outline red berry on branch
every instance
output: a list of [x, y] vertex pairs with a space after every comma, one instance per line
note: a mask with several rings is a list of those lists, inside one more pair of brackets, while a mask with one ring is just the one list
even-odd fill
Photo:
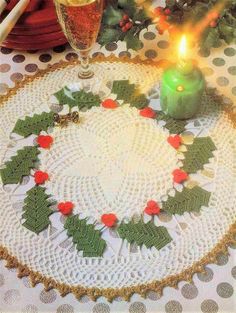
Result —
[[122, 16], [124, 17], [122, 18], [124, 21], [128, 21], [129, 20], [129, 16], [127, 14]]
[[128, 24], [127, 22], [125, 26], [126, 30], [132, 29], [131, 28], [133, 27], [133, 23], [132, 22], [128, 22]]
[[164, 11], [165, 15], [170, 15], [171, 14], [171, 10], [168, 8], [167, 7]]
[[209, 13], [209, 17], [212, 19], [218, 19], [219, 17], [219, 13], [215, 11], [213, 11]]
[[163, 7], [158, 6], [158, 8], [157, 6], [154, 10], [154, 14], [158, 16], [162, 14], [163, 12]]
[[217, 26], [217, 22], [214, 20], [210, 22], [210, 27], [215, 28]]
[[119, 23], [120, 28], [121, 27], [125, 26], [125, 23], [122, 19]]
[[126, 26], [123, 26], [122, 28], [122, 32], [126, 32], [127, 31]]

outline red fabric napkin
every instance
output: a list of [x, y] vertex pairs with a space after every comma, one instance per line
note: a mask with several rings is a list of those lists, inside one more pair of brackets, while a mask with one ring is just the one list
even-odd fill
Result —
[[[42, 3], [44, 1], [40, 0], [31, 0], [25, 11], [26, 12], [31, 12], [37, 10]], [[10, 3], [7, 5], [6, 10], [11, 11], [14, 7], [19, 1], [20, 0], [10, 0]]]

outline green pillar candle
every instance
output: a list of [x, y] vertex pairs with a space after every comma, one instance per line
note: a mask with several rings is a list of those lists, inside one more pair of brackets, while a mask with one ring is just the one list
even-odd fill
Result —
[[192, 65], [192, 61], [180, 60], [178, 64], [169, 68], [164, 71], [161, 82], [161, 88], [160, 95], [161, 107], [164, 113], [170, 116], [175, 119], [187, 119], [193, 117], [197, 112], [201, 104], [201, 100], [205, 87], [205, 80], [202, 73], [198, 67]]

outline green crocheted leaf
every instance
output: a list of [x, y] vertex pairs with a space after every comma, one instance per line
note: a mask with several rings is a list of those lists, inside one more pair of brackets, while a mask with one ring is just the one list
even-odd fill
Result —
[[164, 126], [166, 128], [170, 131], [171, 134], [179, 134], [185, 131], [185, 127], [187, 123], [185, 120], [176, 120], [170, 117], [161, 111], [157, 111], [157, 115], [156, 118], [158, 121], [162, 120], [166, 122]]
[[54, 124], [54, 113], [52, 112], [48, 113], [44, 112], [40, 114], [36, 114], [31, 117], [27, 117], [23, 120], [19, 119], [16, 124], [13, 130], [13, 132], [18, 134], [24, 137], [27, 137], [32, 134], [38, 135], [42, 131], [47, 131], [49, 127], [53, 126]]
[[14, 184], [21, 183], [22, 179], [24, 176], [28, 176], [30, 174], [30, 170], [35, 167], [35, 164], [38, 160], [38, 154], [40, 153], [37, 147], [33, 146], [29, 146], [17, 151], [17, 154], [11, 158], [11, 160], [6, 162], [5, 164], [5, 168], [1, 169], [0, 172], [3, 184]]
[[101, 102], [100, 96], [96, 95], [95, 95], [91, 92], [87, 92], [83, 90], [72, 92], [68, 87], [64, 87], [56, 93], [54, 95], [57, 99], [60, 105], [67, 105], [71, 108], [74, 107], [78, 107], [79, 110], [84, 109], [84, 108], [89, 109], [94, 106], [99, 106]]
[[159, 250], [169, 243], [172, 239], [169, 234], [166, 228], [162, 226], [155, 226], [153, 222], [144, 223], [142, 219], [138, 223], [130, 222], [128, 224], [122, 223], [117, 229], [117, 230], [119, 234], [122, 239], [126, 239], [129, 243], [133, 243], [134, 242], [139, 246], [145, 245], [148, 248], [154, 247]]
[[24, 201], [23, 213], [22, 218], [26, 220], [23, 224], [23, 226], [32, 231], [38, 234], [42, 231], [47, 228], [50, 223], [49, 217], [53, 212], [53, 210], [49, 207], [51, 207], [53, 203], [47, 199], [51, 197], [45, 193], [45, 188], [44, 188], [40, 186], [35, 186], [27, 192], [27, 196]]
[[212, 152], [212, 151], [216, 150], [216, 148], [211, 138], [209, 137], [196, 137], [192, 145], [188, 145], [186, 146], [187, 150], [184, 154], [185, 158], [183, 161], [183, 165], [182, 167], [186, 172], [191, 173], [196, 173], [198, 170], [203, 169], [205, 164], [210, 162], [208, 160], [214, 156]]
[[182, 192], [180, 192], [176, 191], [174, 197], [170, 196], [168, 197], [167, 201], [163, 203], [162, 209], [167, 212], [173, 214], [177, 214], [181, 215], [185, 213], [186, 212], [199, 212], [202, 206], [206, 206], [208, 205], [211, 193], [201, 188], [201, 187], [196, 186], [191, 189], [189, 189], [185, 187], [183, 188]]
[[91, 92], [85, 92], [84, 90], [80, 90], [80, 91], [72, 93], [73, 96], [75, 100], [76, 105], [79, 109], [80, 110], [84, 108], [89, 109], [93, 107], [94, 106], [100, 106], [101, 102], [101, 100], [99, 96], [97, 95], [95, 95]]
[[68, 217], [64, 226], [67, 231], [68, 236], [71, 236], [74, 244], [75, 244], [78, 251], [83, 251], [83, 257], [100, 257], [102, 256], [106, 246], [106, 242], [101, 238], [101, 232], [98, 230], [96, 230], [93, 224], [87, 224], [85, 219], [80, 219], [77, 215]]
[[126, 103], [129, 103], [130, 105], [139, 109], [141, 109], [147, 106], [148, 104], [148, 100], [144, 94], [141, 94], [134, 84], [130, 84], [128, 80], [118, 80], [113, 82], [112, 93], [113, 93], [117, 95], [117, 100], [122, 100]]

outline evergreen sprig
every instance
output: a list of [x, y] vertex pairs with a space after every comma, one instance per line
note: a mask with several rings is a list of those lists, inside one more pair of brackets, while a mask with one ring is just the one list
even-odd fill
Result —
[[48, 112], [44, 112], [40, 114], [34, 114], [32, 117], [26, 116], [24, 120], [19, 119], [15, 125], [14, 130], [13, 128], [13, 133], [16, 133], [24, 137], [28, 137], [32, 134], [38, 135], [42, 131], [47, 131], [50, 126], [51, 128], [54, 124], [54, 113], [52, 112], [46, 113]]
[[86, 219], [81, 219], [76, 215], [74, 216], [70, 216], [68, 217], [64, 226], [67, 231], [68, 236], [71, 236], [74, 244], [75, 244], [78, 251], [83, 251], [83, 257], [101, 257], [106, 247], [106, 243], [105, 240], [101, 239], [101, 232], [95, 229], [95, 226], [92, 224], [87, 224]]
[[122, 239], [126, 239], [129, 243], [135, 243], [139, 246], [145, 245], [148, 248], [154, 247], [159, 250], [169, 243], [172, 239], [169, 234], [167, 230], [164, 226], [155, 226], [155, 224], [151, 221], [145, 224], [143, 220], [140, 220], [137, 224], [132, 221], [126, 224], [127, 223], [121, 223], [117, 229], [119, 235]]
[[141, 109], [147, 106], [148, 104], [148, 100], [144, 94], [140, 93], [138, 88], [137, 88], [135, 84], [131, 84], [128, 80], [117, 80], [113, 82], [112, 93], [116, 94], [117, 98], [117, 100], [122, 100], [126, 103], [130, 103], [130, 106], [135, 107], [139, 109]]
[[99, 96], [94, 94], [91, 92], [87, 92], [83, 90], [84, 89], [74, 92], [73, 92], [67, 87], [65, 87], [60, 90], [53, 95], [57, 98], [57, 99], [60, 105], [67, 105], [71, 108], [76, 107], [78, 107], [79, 110], [84, 109], [84, 108], [89, 109], [94, 106], [99, 106], [101, 102], [101, 100]]
[[22, 149], [17, 151], [17, 154], [11, 158], [11, 160], [6, 162], [4, 168], [0, 170], [0, 172], [3, 184], [14, 184], [21, 183], [22, 180], [24, 176], [28, 176], [30, 173], [31, 169], [35, 167], [35, 163], [38, 161], [38, 157], [39, 151], [37, 147], [33, 146], [27, 146]]
[[26, 220], [24, 221], [23, 226], [32, 231], [38, 234], [43, 230], [47, 228], [50, 223], [49, 217], [53, 212], [53, 210], [49, 207], [51, 207], [53, 203], [47, 199], [51, 197], [45, 193], [45, 188], [44, 188], [40, 186], [35, 186], [27, 192], [27, 196], [24, 201], [23, 213], [22, 218]]
[[[181, 28], [182, 25], [190, 24], [192, 27], [191, 29], [194, 33], [194, 28], [201, 20], [205, 19], [208, 23], [201, 34], [200, 45], [200, 50], [203, 55], [208, 54], [211, 48], [220, 46], [220, 41], [224, 40], [227, 44], [236, 43], [236, 0], [228, 0], [224, 1], [214, 0], [166, 0], [166, 8], [170, 9], [170, 14], [168, 17], [168, 22], [172, 25], [176, 26], [176, 28]], [[218, 4], [220, 8], [222, 4], [222, 8], [218, 13]]]
[[175, 195], [173, 196], [169, 196], [167, 200], [168, 201], [163, 202], [163, 204], [162, 209], [167, 212], [171, 214], [177, 214], [181, 215], [185, 213], [186, 212], [199, 212], [202, 206], [206, 206], [208, 205], [211, 193], [201, 188], [201, 187], [196, 186], [191, 189], [184, 187], [182, 191], [181, 192], [175, 191]]
[[[148, 27], [152, 22], [150, 18], [145, 10], [142, 6], [137, 5], [134, 0], [111, 0], [104, 13], [102, 21], [102, 27], [98, 38], [98, 42], [103, 46], [109, 43], [116, 42], [120, 40], [126, 43], [128, 49], [138, 50], [142, 48], [142, 43], [139, 37], [140, 33], [143, 29]], [[122, 18], [127, 15], [129, 17], [128, 22], [132, 25], [128, 30], [124, 30], [120, 24], [122, 22]]]
[[197, 137], [196, 139], [195, 137], [193, 144], [189, 145], [186, 146], [187, 150], [184, 154], [185, 158], [183, 161], [183, 167], [182, 165], [183, 170], [184, 170], [189, 173], [195, 173], [199, 170], [203, 169], [205, 164], [209, 163], [209, 159], [213, 157], [213, 151], [217, 149], [216, 148], [211, 138], [209, 137]]
[[167, 115], [163, 112], [161, 111], [157, 111], [156, 120], [159, 121], [164, 121], [165, 123], [164, 127], [169, 130], [170, 133], [173, 134], [178, 134], [182, 133], [185, 129], [185, 127], [187, 124], [188, 123], [184, 120], [178, 120], [174, 119]]

